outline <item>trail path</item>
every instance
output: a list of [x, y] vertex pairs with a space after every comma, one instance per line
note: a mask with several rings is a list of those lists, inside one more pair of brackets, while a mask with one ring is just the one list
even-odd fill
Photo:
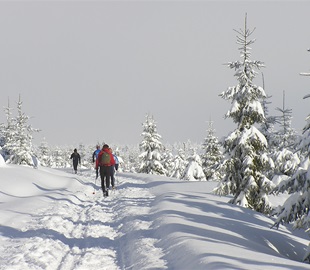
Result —
[[2, 259], [7, 262], [0, 269], [61, 269], [65, 270], [72, 269], [110, 269], [133, 269], [152, 268], [165, 269], [165, 262], [160, 259], [163, 255], [161, 250], [155, 247], [157, 240], [148, 231], [152, 225], [152, 221], [148, 220], [151, 204], [154, 198], [149, 189], [144, 186], [144, 181], [125, 174], [118, 174], [117, 179], [118, 190], [111, 192], [109, 197], [103, 198], [99, 185], [99, 181], [94, 185], [94, 175], [92, 171], [85, 170], [77, 175], [72, 176], [76, 182], [72, 190], [66, 190], [58, 191], [58, 196], [50, 196], [51, 202], [47, 208], [43, 208], [32, 214], [31, 219], [20, 231], [8, 227], [5, 235], [12, 235], [0, 249], [3, 254]]

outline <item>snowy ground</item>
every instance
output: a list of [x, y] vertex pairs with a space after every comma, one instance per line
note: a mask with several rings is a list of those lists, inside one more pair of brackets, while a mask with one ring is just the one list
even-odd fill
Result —
[[74, 175], [71, 170], [66, 171], [43, 168], [33, 169], [27, 167], [10, 165], [1, 165], [0, 173], [0, 269], [61, 269], [65, 270], [72, 269], [138, 269], [185, 269], [310, 269], [310, 265], [300, 262], [306, 250], [309, 240], [308, 236], [302, 231], [293, 231], [282, 225], [279, 230], [269, 229], [273, 223], [271, 219], [250, 210], [227, 204], [228, 198], [215, 196], [210, 192], [217, 184], [210, 182], [188, 182], [157, 176], [119, 173], [117, 177], [118, 190], [112, 192], [110, 197], [104, 199], [98, 184], [94, 184], [94, 170], [80, 171], [78, 175]]

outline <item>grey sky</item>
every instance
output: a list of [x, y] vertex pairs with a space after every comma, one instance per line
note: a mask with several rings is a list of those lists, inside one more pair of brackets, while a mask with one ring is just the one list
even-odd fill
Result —
[[[237, 84], [234, 71], [222, 64], [240, 59], [234, 29], [243, 28], [245, 12], [248, 14], [248, 28], [256, 28], [253, 37], [257, 40], [252, 46], [252, 59], [263, 61], [266, 66], [263, 70], [267, 95], [273, 95], [270, 114], [274, 114], [274, 108], [282, 106], [282, 91], [286, 91], [286, 106], [293, 110], [293, 127], [300, 131], [305, 124], [305, 119], [309, 112], [309, 99], [303, 100], [303, 96], [310, 93], [310, 77], [302, 77], [298, 73], [310, 71], [310, 53], [306, 51], [310, 46], [310, 1], [136, 1], [83, 1], [8, 2], [0, 0], [0, 105], [5, 108], [9, 96], [12, 108], [21, 93], [24, 113], [33, 117], [30, 122], [33, 127], [43, 129], [35, 138], [39, 143], [44, 136], [50, 144], [69, 145], [81, 142], [94, 143], [103, 141], [124, 144], [139, 143], [146, 113], [152, 114], [157, 122], [158, 133], [162, 135], [163, 142], [188, 141], [201, 142], [205, 138], [208, 120], [212, 118], [218, 137], [225, 136], [236, 127], [230, 119], [223, 119], [231, 104], [218, 96], [229, 87]], [[262, 79], [260, 74], [254, 83], [262, 86]], [[5, 122], [4, 111], [0, 116], [0, 122]]]

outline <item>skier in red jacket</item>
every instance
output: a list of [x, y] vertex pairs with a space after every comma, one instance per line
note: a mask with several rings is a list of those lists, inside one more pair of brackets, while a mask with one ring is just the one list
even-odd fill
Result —
[[115, 161], [113, 156], [107, 144], [103, 145], [102, 149], [98, 155], [98, 164], [100, 168], [101, 185], [103, 193], [104, 196], [108, 196], [108, 190], [110, 185], [111, 173], [111, 166], [115, 166]]

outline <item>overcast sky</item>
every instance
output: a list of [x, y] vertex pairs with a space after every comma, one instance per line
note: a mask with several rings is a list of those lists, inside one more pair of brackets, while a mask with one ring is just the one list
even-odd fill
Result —
[[[29, 124], [42, 130], [35, 138], [38, 143], [44, 138], [52, 145], [70, 145], [82, 142], [86, 144], [100, 142], [127, 144], [139, 143], [146, 113], [153, 115], [163, 142], [183, 142], [189, 140], [200, 143], [206, 137], [209, 119], [213, 120], [219, 139], [237, 127], [230, 119], [224, 119], [224, 115], [230, 108], [230, 104], [218, 95], [237, 82], [233, 71], [223, 64], [241, 59], [234, 29], [244, 28], [245, 12], [248, 18], [248, 29], [257, 28], [252, 36], [256, 41], [252, 46], [252, 60], [262, 60], [266, 66], [262, 71], [264, 75], [266, 94], [271, 96], [270, 114], [280, 114], [273, 109], [282, 106], [283, 90], [286, 96], [286, 107], [293, 110], [293, 126], [299, 133], [305, 124], [305, 119], [310, 112], [310, 99], [303, 100], [303, 96], [310, 93], [310, 77], [299, 76], [299, 72], [310, 72], [310, 53], [306, 51], [310, 46], [310, 1], [112, 1], [0, 1], [0, 107], [6, 107], [9, 100], [14, 109], [21, 93], [24, 113], [32, 117]], [[255, 84], [262, 86], [262, 75], [258, 74]], [[5, 122], [4, 110], [0, 115], [0, 122]]]

